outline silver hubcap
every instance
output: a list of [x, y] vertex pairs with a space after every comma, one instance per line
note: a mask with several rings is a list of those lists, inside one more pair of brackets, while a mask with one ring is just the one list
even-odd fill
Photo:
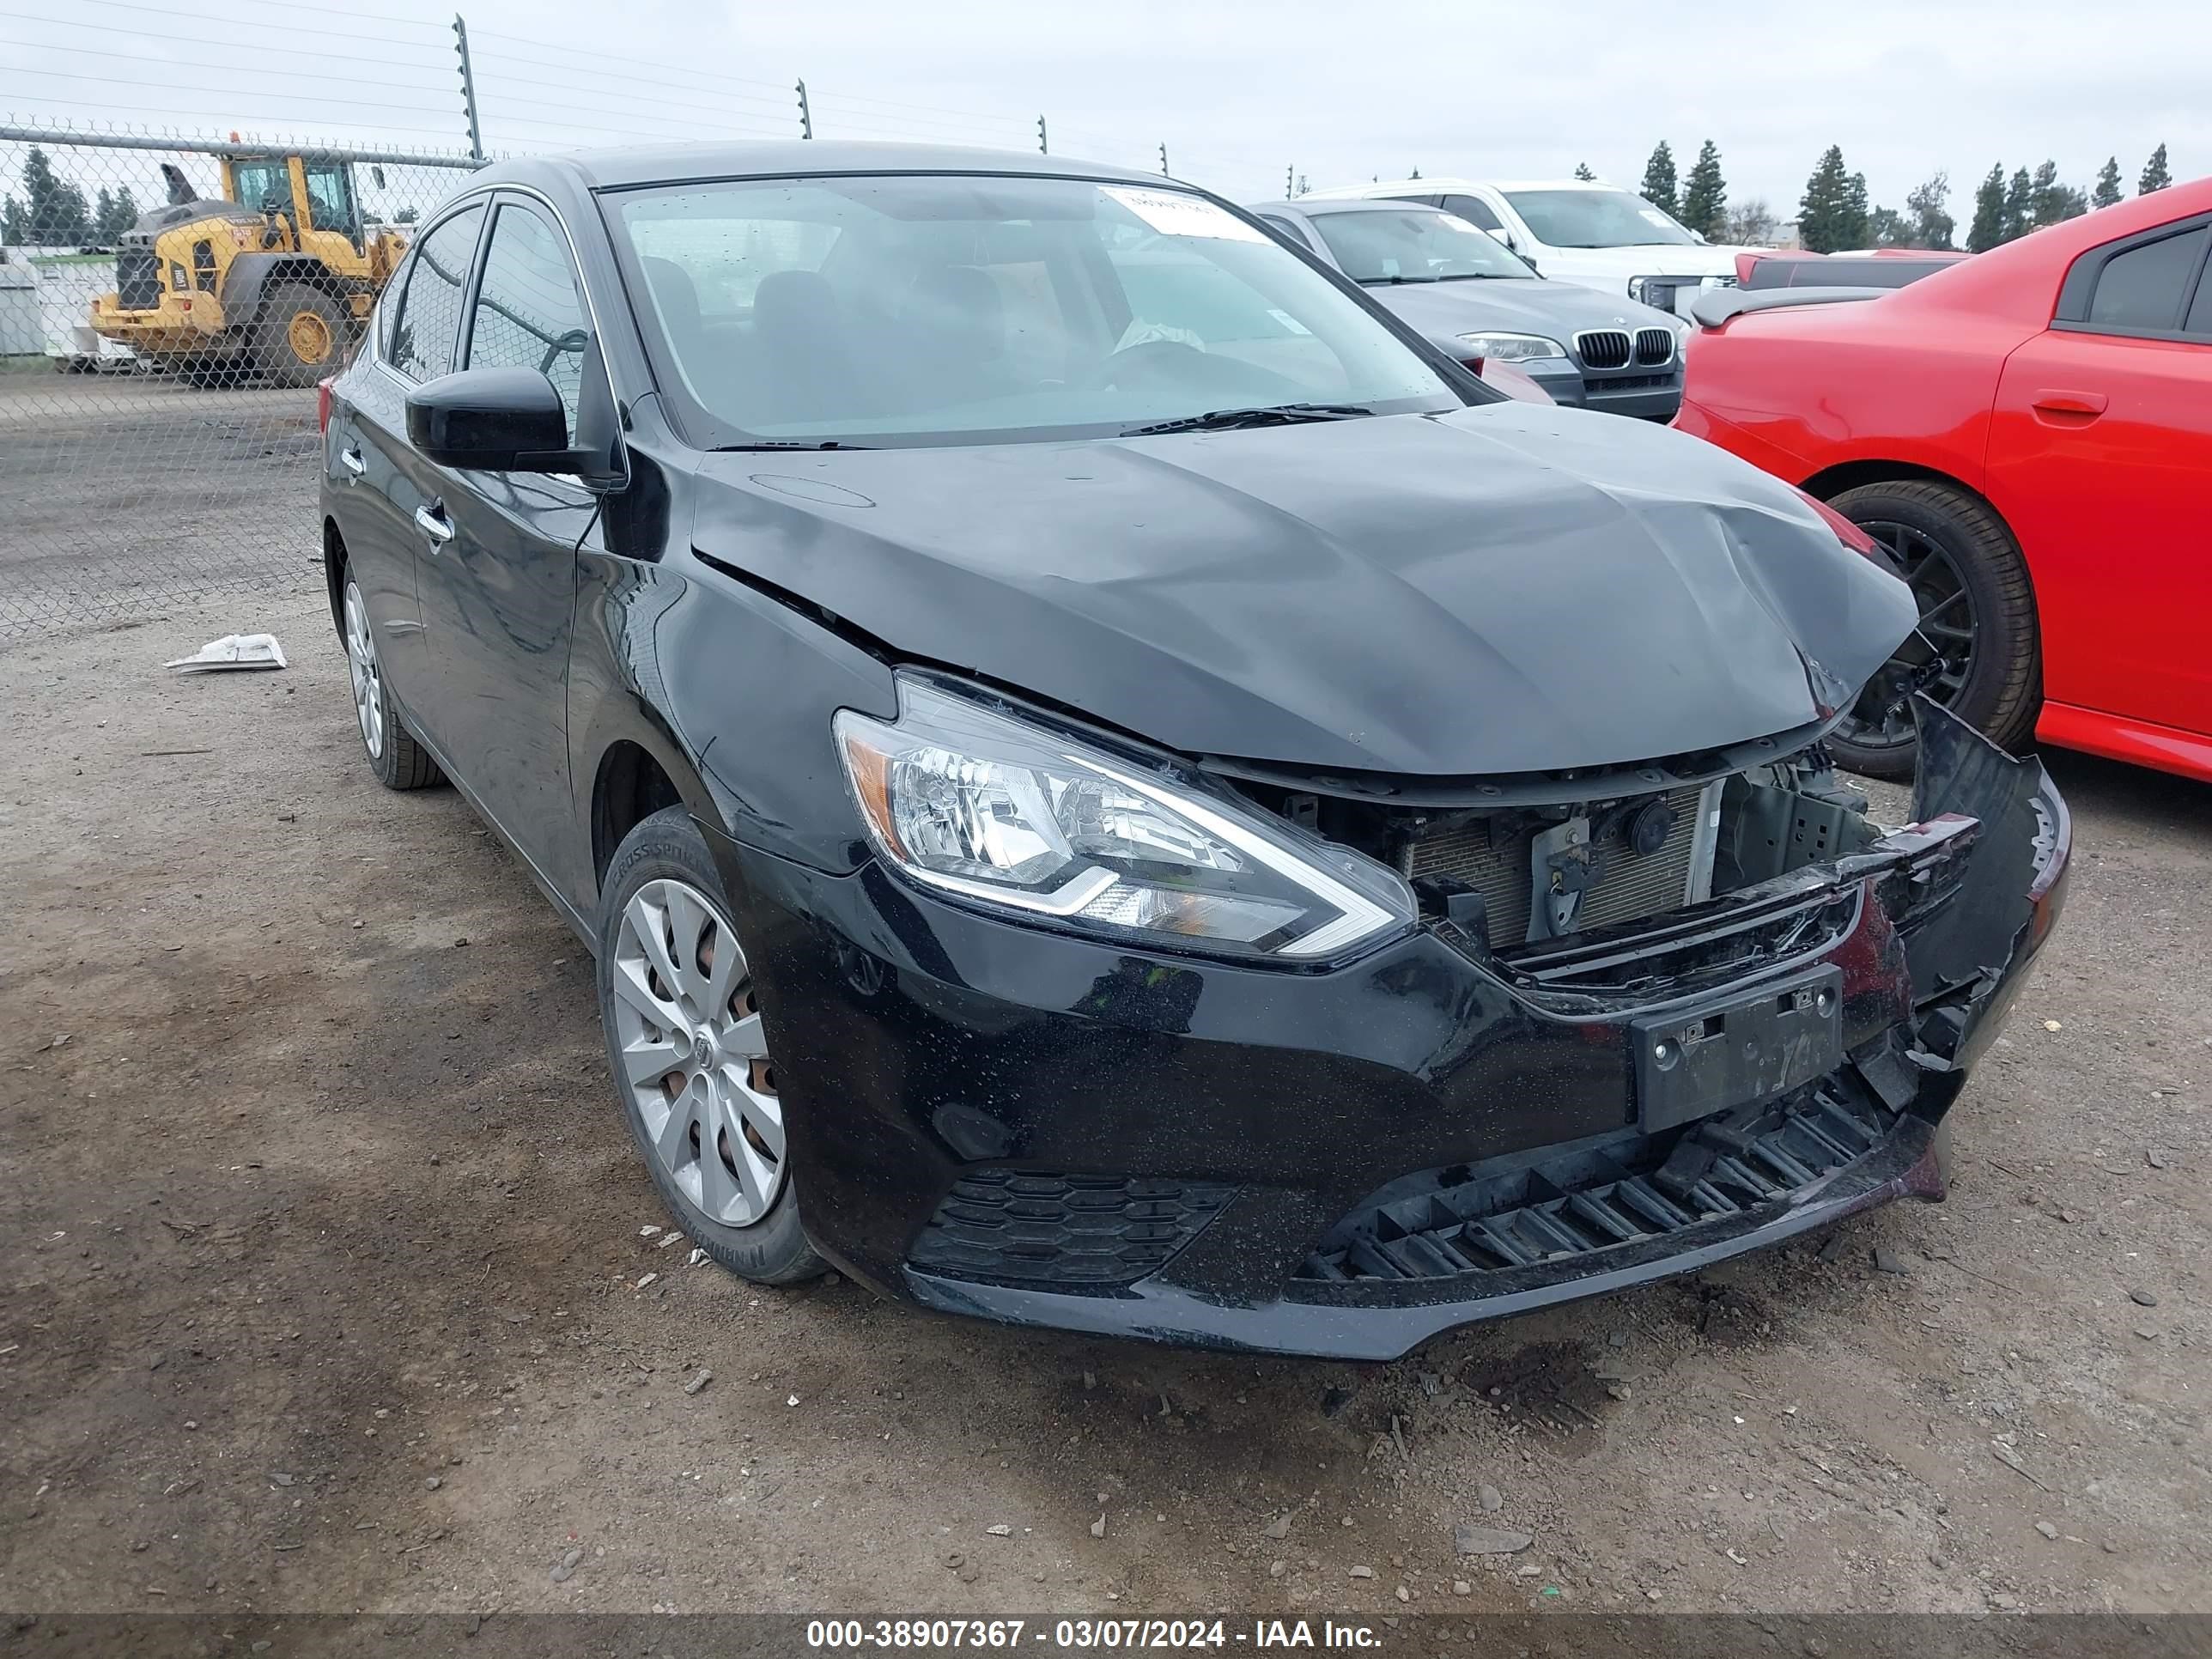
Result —
[[775, 1204], [785, 1179], [785, 1140], [781, 1104], [746, 962], [730, 923], [702, 893], [679, 880], [663, 878], [648, 883], [629, 901], [621, 919], [611, 967], [616, 1032], [624, 1085], [663, 1167], [690, 1203], [718, 1224], [740, 1228], [762, 1219]]
[[343, 595], [346, 644], [359, 726], [370, 757], [380, 759], [385, 740], [385, 718], [380, 672], [362, 597], [356, 583], [349, 579]]

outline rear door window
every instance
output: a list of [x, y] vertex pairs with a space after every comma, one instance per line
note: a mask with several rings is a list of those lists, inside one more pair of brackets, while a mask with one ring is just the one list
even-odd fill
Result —
[[410, 380], [423, 381], [449, 373], [454, 365], [463, 297], [485, 210], [476, 204], [443, 222], [423, 239], [414, 252], [392, 331], [387, 358], [392, 367]]
[[1478, 197], [1463, 194], [1450, 194], [1441, 198], [1441, 205], [1486, 231], [1495, 231], [1503, 228], [1501, 220], [1489, 204]]
[[2191, 289], [2202, 264], [2211, 228], [2200, 226], [2120, 252], [2103, 263], [2090, 297], [2086, 323], [2090, 330], [2131, 332], [2170, 332], [2179, 329]]
[[2183, 331], [2202, 339], [2212, 340], [2212, 273], [2200, 275], [2194, 301], [2185, 321]]

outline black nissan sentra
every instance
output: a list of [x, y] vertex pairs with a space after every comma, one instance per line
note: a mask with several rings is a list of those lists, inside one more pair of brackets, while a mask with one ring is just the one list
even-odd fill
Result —
[[[330, 591], [371, 769], [395, 789], [453, 781], [593, 949], [615, 1097], [679, 1227], [723, 1265], [767, 1284], [840, 1268], [883, 1293], [994, 1319], [1227, 1346], [1379, 1358], [1453, 1326], [1698, 1267], [1899, 1196], [1943, 1194], [1943, 1123], [2057, 915], [2070, 841], [2067, 812], [2036, 763], [2011, 760], [1917, 694], [1946, 665], [1918, 633], [1911, 595], [1855, 528], [1730, 456], [1667, 429], [1500, 398], [1332, 273], [1212, 197], [1159, 179], [1036, 155], [824, 143], [614, 151], [492, 166], [425, 222], [349, 368], [326, 387], [322, 514]], [[1856, 705], [1913, 702], [1923, 733], [1912, 823], [1885, 829], [1826, 758], [1823, 736]]]

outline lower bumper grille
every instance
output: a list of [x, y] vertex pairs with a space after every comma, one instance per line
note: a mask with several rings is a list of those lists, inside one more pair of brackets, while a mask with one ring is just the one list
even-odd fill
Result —
[[[1575, 931], [1662, 914], [1698, 897], [1697, 884], [1709, 877], [1712, 842], [1700, 833], [1703, 790], [1694, 786], [1657, 797], [1671, 817], [1665, 839], [1652, 853], [1637, 854], [1618, 834], [1593, 837], [1599, 869], [1576, 915]], [[1476, 820], [1425, 838], [1413, 846], [1408, 877], [1448, 877], [1467, 883], [1483, 896], [1492, 945], [1503, 949], [1528, 943], [1535, 890], [1531, 827], [1501, 832], [1498, 817]]]
[[1301, 1280], [1404, 1281], [1453, 1278], [1522, 1268], [1680, 1233], [1704, 1223], [1781, 1208], [1795, 1193], [1875, 1150], [1897, 1120], [1873, 1103], [1850, 1104], [1826, 1086], [1771, 1109], [1742, 1131], [1723, 1135], [1694, 1182], [1668, 1175], [1666, 1156], [1706, 1126], [1694, 1125], [1675, 1135], [1629, 1137], [1616, 1147], [1573, 1152], [1540, 1161], [1522, 1158], [1449, 1169], [1408, 1184], [1416, 1190], [1370, 1201], [1341, 1222], [1297, 1273]]
[[1124, 1286], [1157, 1270], [1189, 1242], [1228, 1202], [1237, 1190], [1231, 1184], [1103, 1176], [1035, 1174], [986, 1169], [971, 1172], [956, 1182], [908, 1253], [908, 1263], [921, 1271], [951, 1278], [1073, 1291], [1106, 1291]]

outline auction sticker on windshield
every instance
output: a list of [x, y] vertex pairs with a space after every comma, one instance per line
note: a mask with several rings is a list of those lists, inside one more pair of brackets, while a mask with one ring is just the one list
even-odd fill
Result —
[[1214, 204], [1196, 197], [1174, 192], [1121, 186], [1102, 186], [1103, 193], [1138, 216], [1145, 223], [1161, 234], [1266, 243], [1266, 234]]

